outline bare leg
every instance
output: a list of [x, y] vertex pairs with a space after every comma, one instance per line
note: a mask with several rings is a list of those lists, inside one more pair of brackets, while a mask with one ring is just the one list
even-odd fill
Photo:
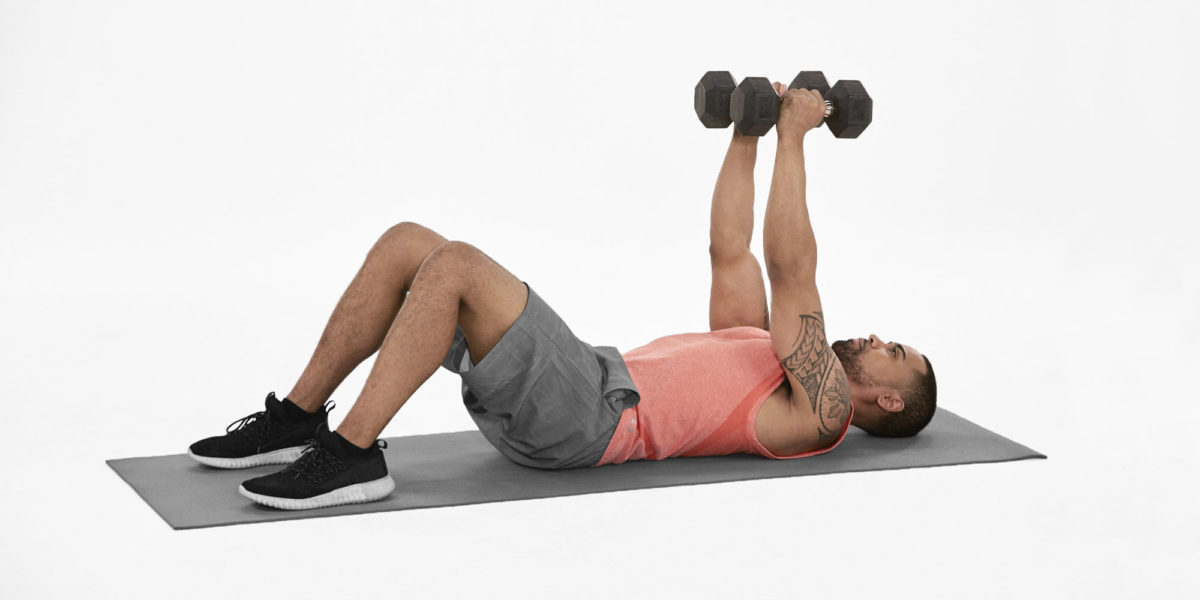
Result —
[[524, 310], [529, 295], [524, 283], [476, 248], [463, 242], [454, 241], [441, 245], [426, 258], [412, 282], [407, 298], [384, 341], [362, 392], [337, 430], [340, 435], [360, 448], [370, 447], [387, 424], [420, 386], [437, 371], [449, 350], [457, 327], [461, 324], [474, 363], [481, 362]]
[[393, 227], [383, 234], [371, 249], [364, 263], [336, 306], [305, 370], [286, 397], [308, 412], [316, 412], [354, 368], [379, 349], [403, 304], [417, 272], [428, 254], [447, 239], [429, 229], [414, 223], [404, 222]]

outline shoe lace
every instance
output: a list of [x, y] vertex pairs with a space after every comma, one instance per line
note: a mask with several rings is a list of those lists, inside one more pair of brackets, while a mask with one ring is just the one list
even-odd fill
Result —
[[[263, 410], [253, 413], [231, 423], [226, 429], [227, 433], [234, 432], [245, 436], [255, 443], [260, 446], [267, 441], [275, 433], [278, 428], [274, 420], [269, 417], [267, 411]], [[325, 413], [332, 411], [336, 404], [332, 399], [324, 404]]]
[[272, 420], [267, 417], [266, 411], [259, 411], [235, 421], [226, 428], [227, 433], [236, 433], [247, 437], [259, 445], [271, 436], [275, 428]]
[[315, 439], [311, 439], [299, 458], [285, 469], [293, 472], [293, 480], [303, 476], [314, 484], [318, 485], [344, 468], [344, 463], [324, 447], [320, 446]]

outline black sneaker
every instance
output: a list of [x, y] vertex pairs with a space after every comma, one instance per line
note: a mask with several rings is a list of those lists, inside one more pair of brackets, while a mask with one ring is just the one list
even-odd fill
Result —
[[307, 413], [286, 398], [280, 402], [272, 391], [266, 398], [266, 410], [249, 415], [230, 424], [225, 435], [210, 437], [192, 444], [189, 448], [189, 456], [205, 465], [221, 468], [242, 468], [273, 464], [287, 464], [299, 458], [308, 440], [312, 438], [318, 426], [327, 424], [327, 416], [336, 404], [330, 400], [317, 413]]
[[239, 493], [257, 503], [281, 509], [299, 510], [346, 504], [370, 502], [384, 498], [394, 490], [395, 484], [388, 472], [382, 449], [387, 447], [386, 440], [377, 440], [367, 449], [358, 448], [335, 432], [330, 432], [327, 425], [321, 425], [299, 459], [279, 472], [247, 480], [239, 486]]

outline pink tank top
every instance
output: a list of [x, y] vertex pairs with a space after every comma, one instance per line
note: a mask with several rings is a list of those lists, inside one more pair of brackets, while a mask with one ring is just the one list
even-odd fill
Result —
[[753, 326], [740, 326], [711, 332], [678, 334], [662, 337], [621, 355], [640, 396], [639, 404], [625, 409], [604, 454], [596, 466], [633, 460], [659, 460], [664, 458], [737, 454], [754, 454], [776, 459], [796, 458], [824, 453], [838, 445], [848, 431], [849, 419], [834, 444], [827, 448], [786, 456], [777, 456], [759, 443], [754, 430], [755, 419], [762, 404], [786, 377], [783, 368], [774, 352], [769, 331]]

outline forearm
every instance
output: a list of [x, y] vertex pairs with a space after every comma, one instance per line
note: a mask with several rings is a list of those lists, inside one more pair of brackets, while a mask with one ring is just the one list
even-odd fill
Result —
[[769, 277], [777, 277], [814, 276], [816, 261], [816, 244], [807, 209], [805, 193], [806, 180], [802, 137], [796, 138], [781, 138], [778, 145], [764, 222], [764, 256]]
[[717, 180], [712, 200], [710, 231], [710, 255], [717, 257], [748, 251], [753, 230], [754, 216], [753, 212], [754, 196], [753, 172], [756, 160], [757, 138], [735, 135], [729, 146]]

